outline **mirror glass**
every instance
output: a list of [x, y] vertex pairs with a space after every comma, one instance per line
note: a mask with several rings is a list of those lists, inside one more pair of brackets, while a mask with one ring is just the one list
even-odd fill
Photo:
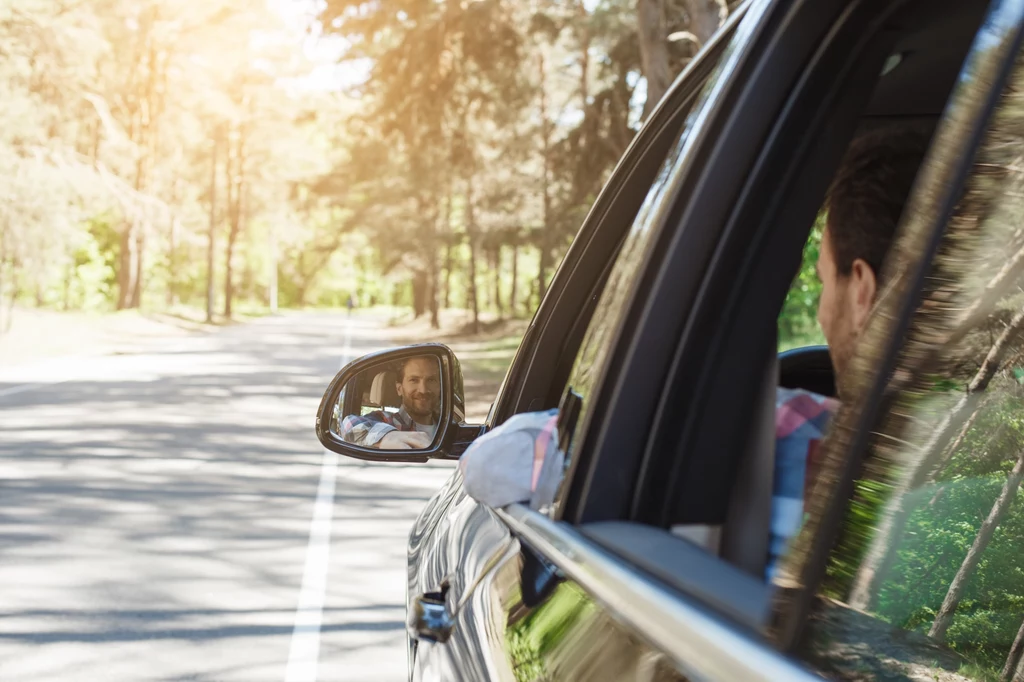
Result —
[[393, 450], [420, 450], [430, 448], [440, 433], [438, 427], [442, 412], [442, 374], [440, 359], [432, 355], [412, 355], [396, 361], [389, 361], [364, 369], [347, 382], [335, 405], [331, 428], [334, 434], [347, 443], [369, 448]]

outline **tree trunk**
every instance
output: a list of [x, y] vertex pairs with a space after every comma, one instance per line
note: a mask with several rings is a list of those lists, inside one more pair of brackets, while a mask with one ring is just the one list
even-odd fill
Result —
[[486, 281], [482, 288], [483, 302], [483, 309], [492, 311], [495, 307], [493, 296], [494, 291], [491, 280], [487, 271], [493, 272], [493, 254], [492, 250], [483, 245], [481, 249], [481, 254], [484, 266], [480, 275]]
[[430, 315], [430, 325], [432, 329], [440, 329], [439, 310], [440, 282], [438, 244], [438, 233], [439, 209], [436, 197], [430, 197], [427, 214], [427, 284], [428, 288], [427, 295], [427, 305]]
[[[14, 307], [19, 293], [19, 289], [16, 281], [12, 281], [6, 304], [7, 306], [6, 318], [3, 330], [4, 333], [9, 333], [12, 327], [13, 323]], [[4, 301], [0, 299], [0, 307], [4, 306]], [[16, 270], [11, 273], [13, 277]]]
[[62, 306], [65, 313], [71, 309], [71, 292], [75, 276], [75, 270], [74, 261], [70, 257], [65, 267], [65, 275], [63, 285], [63, 297]]
[[[13, 324], [14, 307], [19, 293], [16, 280], [11, 282], [10, 291], [8, 295], [6, 317], [3, 329], [3, 333], [9, 333]], [[12, 265], [12, 279], [15, 277], [17, 262]], [[0, 309], [4, 305], [4, 301], [0, 298]]]
[[238, 212], [239, 188], [237, 178], [240, 174], [238, 148], [239, 143], [231, 138], [235, 137], [229, 129], [227, 136], [226, 152], [224, 168], [225, 188], [226, 194], [225, 199], [228, 221], [228, 232], [224, 258], [225, 270], [224, 293], [224, 317], [230, 321], [232, 314], [233, 274], [232, 264], [234, 248], [238, 230]]
[[418, 318], [426, 313], [428, 308], [428, 293], [429, 286], [428, 279], [428, 275], [426, 271], [420, 271], [415, 273], [410, 283], [412, 291], [412, 305], [415, 318]]
[[643, 111], [643, 118], [646, 119], [649, 113], [665, 94], [671, 82], [667, 35], [664, 17], [663, 0], [637, 0], [638, 36], [641, 60], [641, 71], [646, 80], [647, 94]]
[[451, 282], [451, 277], [453, 265], [453, 245], [449, 242], [446, 246], [446, 250], [444, 270], [444, 279], [443, 308], [447, 309], [450, 308]]
[[1020, 671], [1020, 663], [1024, 649], [1024, 622], [1022, 622], [1008, 655], [1000, 676], [1000, 682], [1017, 682], [1024, 679], [1024, 671]]
[[137, 256], [136, 252], [137, 242], [135, 234], [136, 228], [135, 219], [130, 216], [122, 232], [120, 242], [118, 269], [118, 291], [117, 310], [123, 310], [133, 307], [134, 303], [133, 298], [136, 288], [134, 279], [137, 273], [136, 264]]
[[[243, 222], [246, 218], [243, 206], [248, 189], [243, 179], [239, 179], [235, 189], [234, 206], [232, 213], [231, 224], [226, 247], [225, 260], [225, 305], [224, 314], [227, 319], [231, 319], [233, 312], [234, 287], [233, 274], [233, 262], [238, 239], [242, 231]], [[239, 178], [241, 178], [241, 170], [238, 171]]]
[[589, 49], [591, 41], [590, 23], [584, 0], [577, 0], [576, 5], [576, 27], [579, 32], [580, 52], [580, 93], [581, 109], [585, 114], [588, 109], [589, 91]]
[[682, 0], [683, 6], [689, 19], [688, 24], [688, 30], [696, 36], [699, 42], [697, 49], [702, 48], [717, 31], [724, 22], [728, 14], [728, 8], [725, 0]]
[[497, 244], [492, 253], [492, 272], [493, 298], [498, 320], [504, 319], [504, 310], [501, 292], [501, 260], [502, 252], [501, 245]]
[[179, 180], [175, 179], [171, 185], [171, 195], [170, 199], [171, 211], [168, 228], [167, 256], [168, 270], [167, 287], [165, 301], [166, 305], [169, 309], [178, 303], [178, 241], [180, 225], [176, 209], [179, 199]]
[[476, 243], [476, 226], [475, 222], [473, 188], [471, 178], [468, 182], [466, 202], [467, 230], [469, 249], [469, 263], [468, 292], [473, 318], [473, 334], [479, 334], [479, 309], [478, 294], [476, 278], [477, 274], [476, 261], [477, 256]]
[[993, 533], [1012, 504], [1024, 476], [1024, 450], [1022, 450], [1000, 494], [978, 532], [974, 542], [952, 582], [944, 600], [928, 634], [936, 640], [943, 641], [965, 590], [979, 563], [983, 553], [991, 540]]
[[233, 276], [233, 261], [238, 239], [244, 230], [248, 218], [247, 211], [248, 194], [247, 169], [247, 157], [248, 125], [244, 122], [238, 125], [233, 162], [231, 158], [230, 141], [228, 147], [228, 164], [231, 169], [228, 179], [229, 194], [228, 203], [230, 218], [230, 228], [225, 257], [225, 317], [231, 319], [233, 311], [233, 302], [235, 290]]
[[9, 328], [9, 324], [4, 310], [8, 264], [7, 249], [8, 251], [8, 237], [6, 223], [1, 231], [0, 229], [0, 335], [5, 334]]
[[[9, 244], [9, 222], [5, 222], [0, 233], [0, 335], [8, 333], [12, 327], [14, 302], [17, 294], [16, 271], [16, 263]], [[6, 302], [8, 281], [10, 285], [9, 303]]]
[[206, 319], [207, 323], [212, 323], [215, 303], [215, 254], [216, 232], [216, 205], [217, 173], [220, 133], [219, 129], [214, 132], [213, 146], [211, 157], [211, 170], [209, 188], [209, 198], [210, 202], [209, 217], [207, 265], [207, 288]]
[[276, 230], [276, 226], [272, 220], [269, 226], [269, 265], [268, 304], [271, 314], [276, 314], [278, 311], [278, 248]]
[[[155, 145], [158, 110], [155, 98], [155, 89], [159, 74], [156, 45], [152, 38], [152, 34], [148, 31], [146, 35], [146, 80], [137, 111], [137, 123], [133, 128], [131, 137], [140, 153], [136, 161], [135, 178], [135, 191], [141, 193], [147, 188], [149, 175], [155, 153]], [[122, 257], [122, 265], [126, 265], [132, 269], [123, 280], [124, 285], [130, 288], [128, 292], [123, 292], [125, 308], [137, 308], [141, 307], [144, 277], [144, 269], [146, 217], [140, 213], [132, 221], [131, 232], [128, 236], [130, 253], [127, 262]], [[154, 6], [151, 21], [156, 21], [160, 12]]]
[[428, 267], [428, 307], [430, 314], [430, 325], [432, 329], [440, 329], [440, 324], [439, 317], [440, 279], [439, 266], [436, 247], [434, 240], [431, 240], [432, 244], [430, 248]]
[[550, 209], [551, 199], [550, 195], [551, 147], [551, 127], [548, 117], [546, 92], [546, 68], [543, 53], [539, 57], [540, 83], [540, 111], [541, 121], [543, 166], [542, 171], [542, 220], [541, 233], [538, 240], [539, 253], [538, 291], [541, 300], [546, 292], [548, 262], [550, 255]]
[[453, 245], [452, 240], [453, 236], [451, 224], [452, 202], [452, 195], [451, 184], [448, 183], [445, 200], [442, 227], [442, 232], [444, 236], [444, 245], [445, 252], [443, 270], [443, 292], [440, 304], [444, 309], [450, 308], [450, 301], [451, 277], [453, 265]]
[[133, 280], [132, 302], [131, 307], [136, 309], [141, 308], [144, 277], [145, 237], [145, 223], [142, 223], [136, 233], [135, 248], [136, 253], [134, 266], [135, 268], [135, 274]]
[[518, 243], [513, 243], [512, 248], [511, 273], [511, 285], [509, 299], [509, 306], [510, 316], [514, 318], [517, 317], [517, 295], [518, 273], [518, 260], [519, 250]]
[[177, 215], [172, 215], [170, 223], [168, 253], [169, 273], [168, 280], [167, 301], [168, 307], [174, 306], [179, 302], [178, 297], [179, 288], [178, 275], [178, 236], [180, 225]]
[[432, 270], [429, 274], [429, 290], [428, 304], [430, 315], [430, 325], [432, 329], [440, 329], [439, 310], [439, 276], [437, 260], [436, 258], [431, 261]]
[[850, 605], [861, 610], [871, 610], [876, 600], [883, 580], [895, 558], [904, 528], [912, 510], [909, 505], [908, 494], [936, 477], [962, 441], [958, 436], [951, 447], [944, 447], [958, 430], [963, 428], [975, 415], [977, 403], [997, 371], [1006, 353], [1024, 325], [1024, 307], [1011, 320], [990, 349], [983, 363], [968, 386], [967, 392], [937, 426], [917, 457], [917, 462], [893, 492], [868, 551], [856, 575], [849, 601]]

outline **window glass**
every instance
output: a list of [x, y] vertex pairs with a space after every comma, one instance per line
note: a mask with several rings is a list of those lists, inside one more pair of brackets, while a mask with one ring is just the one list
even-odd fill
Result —
[[[1021, 276], [1024, 259], [1024, 70], [1019, 59], [981, 144], [962, 197], [931, 264], [919, 304], [910, 319], [882, 405], [883, 417], [872, 433], [864, 465], [800, 646], [800, 653], [828, 678], [848, 680], [1024, 680], [1024, 490], [1024, 281]], [[896, 266], [894, 281], [904, 275]]]
[[[657, 226], [670, 206], [679, 172], [687, 155], [691, 134], [705, 117], [724, 75], [732, 71], [740, 49], [749, 41], [763, 13], [763, 6], [760, 11], [748, 13], [738, 25], [729, 43], [718, 57], [718, 62], [693, 105], [680, 134], [655, 178], [616, 258], [576, 357], [567, 387], [581, 397], [581, 414], [585, 414], [611, 352], [614, 340]], [[570, 467], [573, 461], [571, 449], [566, 458], [566, 466]], [[577, 436], [585, 421], [582, 417], [577, 423]], [[571, 448], [580, 440], [574, 436]]]
[[805, 245], [800, 268], [788, 292], [779, 317], [778, 328], [778, 351], [782, 352], [796, 348], [824, 344], [825, 340], [817, 320], [817, 312], [822, 286], [815, 269], [819, 253], [826, 215], [823, 210], [819, 215]]

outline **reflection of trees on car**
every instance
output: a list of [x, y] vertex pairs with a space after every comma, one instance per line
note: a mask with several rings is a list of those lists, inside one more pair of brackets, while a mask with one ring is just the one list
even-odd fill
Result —
[[[894, 492], [876, 537], [859, 571], [850, 601], [852, 606], [863, 609], [872, 607], [872, 596], [877, 594], [879, 581], [891, 565], [895, 555], [896, 541], [902, 535], [910, 510], [907, 505], [908, 493], [934, 481], [963, 443], [963, 438], [978, 416], [980, 399], [999, 369], [1002, 361], [1024, 325], [1024, 310], [1020, 310], [988, 351], [981, 367], [968, 384], [965, 393], [934, 428], [932, 436], [928, 438], [913, 469]], [[960, 434], [950, 443], [954, 433]]]
[[[1011, 86], [1006, 90], [924, 284], [923, 295], [905, 335], [883, 398], [884, 420], [877, 428], [838, 542], [832, 552], [807, 646], [809, 656], [826, 674], [841, 679], [1024, 680], [1020, 667], [1024, 644], [1024, 505], [1018, 499], [1024, 474], [1024, 295], [1020, 284], [1024, 263], [1024, 95], [1019, 87], [1024, 71], [1019, 64]], [[872, 367], [883, 361], [888, 321], [868, 330], [859, 370], [870, 380]], [[897, 246], [894, 269], [905, 266], [926, 243], [910, 219]], [[809, 526], [827, 505], [819, 498], [810, 509]], [[883, 320], [898, 319], [882, 307]], [[836, 443], [849, 436], [837, 428]]]

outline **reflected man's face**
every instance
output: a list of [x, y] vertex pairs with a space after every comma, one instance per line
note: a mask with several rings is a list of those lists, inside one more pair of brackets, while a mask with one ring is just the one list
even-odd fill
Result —
[[433, 424], [434, 414], [438, 409], [440, 379], [438, 361], [432, 357], [417, 357], [406, 361], [400, 381], [396, 384], [397, 392], [402, 399], [406, 410], [417, 423], [428, 425]]

